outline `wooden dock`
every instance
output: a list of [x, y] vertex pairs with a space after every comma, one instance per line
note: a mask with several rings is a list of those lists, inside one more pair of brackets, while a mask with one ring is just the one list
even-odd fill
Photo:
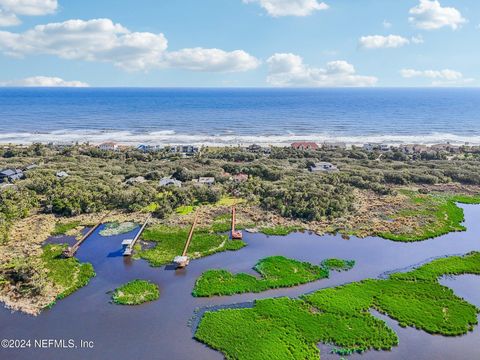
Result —
[[63, 255], [65, 257], [71, 257], [75, 256], [76, 253], [80, 247], [83, 242], [103, 223], [105, 219], [111, 213], [107, 213], [107, 214], [103, 216], [99, 222], [93, 227], [80, 239], [72, 246], [64, 250]]
[[146, 227], [148, 223], [151, 218], [151, 215], [149, 215], [140, 229], [136, 235], [134, 239], [129, 239], [125, 240], [122, 242], [122, 246], [124, 246], [123, 256], [131, 256], [135, 245], [138, 240]]
[[175, 257], [174, 262], [177, 268], [182, 268], [186, 267], [189, 263], [189, 259], [187, 255], [188, 251], [193, 235], [198, 220], [199, 214], [199, 210], [197, 210], [195, 216], [195, 217], [190, 230], [183, 250], [182, 255], [178, 256]]
[[236, 209], [234, 205], [232, 208], [232, 216], [231, 235], [231, 239], [234, 240], [240, 240], [244, 237], [243, 236], [242, 232], [235, 229], [236, 223]]

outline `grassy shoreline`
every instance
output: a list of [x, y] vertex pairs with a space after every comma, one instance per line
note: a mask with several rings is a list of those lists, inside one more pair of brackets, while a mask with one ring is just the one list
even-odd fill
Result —
[[368, 309], [374, 309], [398, 321], [401, 326], [414, 327], [432, 334], [448, 336], [460, 336], [470, 331], [478, 324], [477, 316], [480, 310], [454, 294], [452, 290], [439, 284], [437, 279], [443, 275], [480, 274], [480, 252], [475, 252], [462, 256], [456, 256], [435, 260], [407, 273], [394, 274], [387, 280], [366, 280], [337, 287], [320, 290], [297, 299], [284, 298], [257, 300], [252, 308], [240, 309], [228, 309], [204, 313], [195, 334], [196, 339], [223, 353], [227, 359], [245, 359], [254, 360], [272, 357], [279, 359], [299, 358], [308, 359], [318, 359], [320, 354], [316, 344], [320, 342], [332, 344], [339, 353], [346, 354], [371, 350], [389, 350], [398, 344], [398, 337], [386, 324], [369, 313]]
[[260, 260], [253, 268], [261, 277], [260, 279], [254, 276], [244, 273], [233, 274], [224, 270], [209, 270], [205, 272], [198, 278], [191, 294], [196, 297], [225, 296], [243, 293], [258, 293], [271, 289], [292, 287], [322, 279], [329, 277], [330, 271], [340, 269], [347, 270], [354, 266], [354, 262], [337, 259], [330, 259], [323, 261], [321, 266], [313, 265], [307, 262], [302, 262], [280, 256], [275, 256], [266, 258]]

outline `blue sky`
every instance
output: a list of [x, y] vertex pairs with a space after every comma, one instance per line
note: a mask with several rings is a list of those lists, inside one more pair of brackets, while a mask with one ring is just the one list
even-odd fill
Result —
[[190, 86], [228, 87], [307, 86], [478, 86], [480, 51], [477, 45], [480, 37], [480, 2], [473, 0], [290, 0], [45, 0], [0, 0], [0, 84], [14, 86], [48, 85], [53, 86]]

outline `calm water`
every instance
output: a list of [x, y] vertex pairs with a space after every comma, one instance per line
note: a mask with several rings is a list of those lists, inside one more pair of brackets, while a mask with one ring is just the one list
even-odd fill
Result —
[[264, 144], [285, 145], [295, 140], [330, 141], [343, 141], [349, 143], [382, 142], [391, 143], [419, 142], [423, 143], [452, 142], [462, 144], [466, 142], [480, 144], [480, 90], [471, 89], [234, 89], [27, 89], [0, 88], [0, 143], [27, 143], [37, 141], [45, 142], [84, 141], [99, 142], [109, 140], [132, 144], [145, 143], [165, 144], [186, 143], [217, 145], [260, 143]]
[[[87, 350], [32, 349], [28, 350], [0, 350], [0, 359], [18, 360], [22, 359], [79, 359], [119, 359], [180, 359], [185, 360], [222, 359], [222, 355], [193, 340], [191, 329], [188, 324], [196, 308], [213, 305], [238, 303], [266, 297], [283, 296], [297, 296], [306, 292], [368, 278], [375, 278], [385, 271], [403, 268], [434, 256], [461, 254], [480, 249], [480, 207], [465, 205], [467, 232], [452, 234], [420, 243], [411, 244], [397, 243], [377, 238], [343, 240], [340, 236], [318, 236], [306, 234], [293, 234], [287, 237], [269, 237], [259, 234], [246, 234], [247, 247], [237, 252], [222, 253], [191, 262], [190, 266], [181, 272], [162, 268], [151, 268], [143, 260], [133, 261], [120, 257], [121, 240], [132, 234], [105, 238], [98, 235], [98, 231], [83, 244], [78, 253], [80, 261], [89, 261], [94, 265], [97, 275], [88, 285], [37, 317], [16, 313], [0, 308], [0, 338], [35, 339], [62, 339], [91, 340], [95, 342], [95, 349]], [[278, 289], [259, 294], [246, 294], [229, 297], [219, 297], [208, 299], [193, 298], [190, 294], [196, 279], [203, 271], [213, 268], [223, 268], [236, 272], [252, 272], [251, 268], [261, 258], [274, 255], [282, 255], [318, 264], [324, 258], [336, 257], [356, 260], [356, 265], [352, 271], [332, 274], [331, 278], [289, 289]], [[480, 331], [478, 327], [466, 336], [451, 338], [435, 336], [410, 328], [399, 328], [395, 321], [385, 318], [399, 335], [401, 345], [390, 352], [370, 352], [354, 357], [364, 359], [413, 359], [426, 360], [449, 359], [468, 360], [480, 358]], [[126, 282], [137, 278], [148, 279], [159, 285], [162, 294], [158, 301], [135, 307], [126, 307], [110, 304], [107, 292]], [[454, 279], [447, 279], [442, 281], [472, 303], [480, 307], [480, 277], [464, 276]], [[328, 354], [328, 348], [322, 347], [322, 359], [339, 358]]]

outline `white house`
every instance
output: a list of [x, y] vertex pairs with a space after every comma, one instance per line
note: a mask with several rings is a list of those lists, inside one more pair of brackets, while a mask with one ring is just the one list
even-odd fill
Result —
[[59, 178], [65, 178], [69, 176], [70, 175], [66, 172], [64, 171], [60, 171], [56, 173], [56, 176]]
[[176, 179], [172, 178], [163, 178], [159, 181], [159, 185], [163, 187], [167, 186], [182, 187], [182, 182]]
[[194, 183], [194, 185], [198, 185], [201, 186], [205, 185], [207, 186], [211, 186], [215, 184], [215, 178], [213, 177], [200, 177], [197, 179], [192, 180]]
[[113, 142], [107, 142], [103, 143], [98, 146], [100, 150], [109, 151], [114, 151], [118, 150], [118, 144], [117, 144]]
[[313, 172], [334, 172], [338, 171], [338, 167], [328, 162], [318, 162], [320, 163], [315, 163], [315, 165], [310, 167], [310, 171]]

